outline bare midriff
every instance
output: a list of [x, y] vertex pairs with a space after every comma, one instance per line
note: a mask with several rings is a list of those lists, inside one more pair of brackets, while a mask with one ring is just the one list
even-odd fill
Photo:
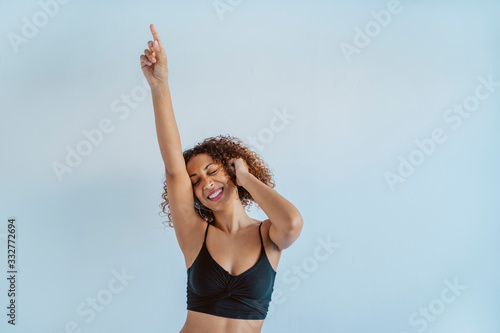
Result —
[[221, 317], [199, 312], [188, 310], [185, 324], [179, 333], [254, 333], [260, 333], [264, 320], [247, 320], [228, 318]]

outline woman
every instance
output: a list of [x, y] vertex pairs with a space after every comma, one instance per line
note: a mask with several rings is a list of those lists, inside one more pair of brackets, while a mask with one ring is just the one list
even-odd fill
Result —
[[[165, 166], [165, 182], [162, 209], [169, 208], [168, 216], [172, 222], [179, 245], [184, 256], [187, 270], [187, 319], [180, 333], [228, 333], [259, 333], [267, 313], [274, 286], [277, 265], [283, 249], [288, 248], [299, 236], [304, 222], [297, 208], [275, 191], [271, 173], [260, 158], [239, 140], [229, 136], [210, 137], [192, 149], [182, 152], [180, 138], [174, 115], [168, 83], [167, 57], [156, 29], [151, 23], [150, 27], [154, 40], [148, 42], [148, 47], [140, 57], [141, 67], [151, 88], [157, 134], [161, 153]], [[250, 202], [256, 202], [270, 219], [260, 222], [251, 218], [244, 211]]]

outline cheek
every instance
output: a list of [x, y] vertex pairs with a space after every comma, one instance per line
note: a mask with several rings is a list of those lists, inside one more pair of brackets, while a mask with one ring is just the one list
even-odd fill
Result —
[[194, 187], [193, 190], [194, 194], [198, 199], [199, 201], [201, 196], [201, 191], [196, 187]]
[[224, 182], [230, 186], [235, 186], [235, 184], [233, 183], [230, 175], [226, 173], [224, 173]]
[[228, 186], [232, 186], [230, 177], [226, 174], [221, 174], [221, 175], [218, 179], [219, 182], [224, 184]]

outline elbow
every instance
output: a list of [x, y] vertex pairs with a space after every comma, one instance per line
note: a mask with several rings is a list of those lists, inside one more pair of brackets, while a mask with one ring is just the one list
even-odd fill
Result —
[[269, 237], [279, 250], [281, 251], [289, 247], [296, 241], [300, 234], [302, 229], [303, 222], [302, 218], [299, 213], [299, 216], [290, 217], [275, 224], [268, 219], [271, 223], [269, 230]]
[[287, 237], [289, 237], [292, 241], [292, 242], [296, 240], [299, 236], [302, 230], [303, 224], [303, 220], [299, 213], [299, 215], [298, 216], [291, 218], [289, 224], [288, 231], [286, 231]]
[[291, 219], [291, 223], [290, 221], [291, 227], [291, 229], [297, 230], [301, 230], [303, 226], [303, 219], [300, 213], [297, 210], [297, 212]]

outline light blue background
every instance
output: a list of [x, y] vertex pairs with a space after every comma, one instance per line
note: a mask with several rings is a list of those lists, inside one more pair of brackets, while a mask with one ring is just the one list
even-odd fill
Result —
[[[443, 119], [445, 111], [474, 93], [480, 76], [500, 82], [499, 1], [400, 1], [400, 11], [348, 62], [339, 45], [354, 42], [356, 26], [362, 29], [374, 19], [369, 12], [387, 9], [389, 1], [232, 1], [234, 9], [219, 16], [211, 1], [71, 1], [66, 4], [15, 52], [9, 33], [22, 35], [23, 17], [31, 21], [42, 9], [37, 1], [2, 1], [0, 7], [1, 88], [0, 154], [0, 238], [2, 277], [6, 271], [6, 247], [7, 217], [17, 217], [18, 315], [16, 328], [6, 324], [7, 280], [0, 282], [1, 332], [63, 332], [65, 324], [74, 320], [83, 332], [179, 332], [186, 317], [186, 269], [173, 229], [164, 229], [159, 213], [164, 172], [157, 141], [150, 94], [128, 106], [121, 97], [139, 91], [144, 79], [138, 60], [151, 36], [148, 24], [155, 23], [167, 52], [173, 103], [184, 150], [210, 136], [227, 133], [247, 141], [269, 128], [277, 109], [295, 116], [258, 151], [276, 174], [277, 191], [298, 207], [304, 219], [304, 228], [298, 240], [281, 255], [275, 288], [283, 296], [273, 302], [262, 332], [354, 332], [406, 333], [420, 332], [500, 332], [499, 206], [500, 192], [499, 124], [500, 86], [456, 129]], [[413, 140], [430, 138], [434, 128], [441, 128], [447, 137], [408, 178], [391, 189], [383, 174], [397, 171], [400, 155], [407, 159], [417, 148]], [[115, 127], [71, 173], [65, 173], [59, 182], [51, 163], [65, 163], [67, 145], [74, 149], [85, 137], [81, 131], [94, 129], [107, 117]], [[90, 297], [96, 297], [122, 269], [135, 278], [87, 323], [75, 310]], [[422, 307], [437, 306], [448, 279], [467, 287], [434, 320], [412, 325], [408, 318]], [[328, 239], [340, 245], [321, 262], [316, 255], [315, 249]], [[249, 216], [264, 220], [264, 212], [254, 208]], [[301, 266], [303, 276], [293, 272]]]

